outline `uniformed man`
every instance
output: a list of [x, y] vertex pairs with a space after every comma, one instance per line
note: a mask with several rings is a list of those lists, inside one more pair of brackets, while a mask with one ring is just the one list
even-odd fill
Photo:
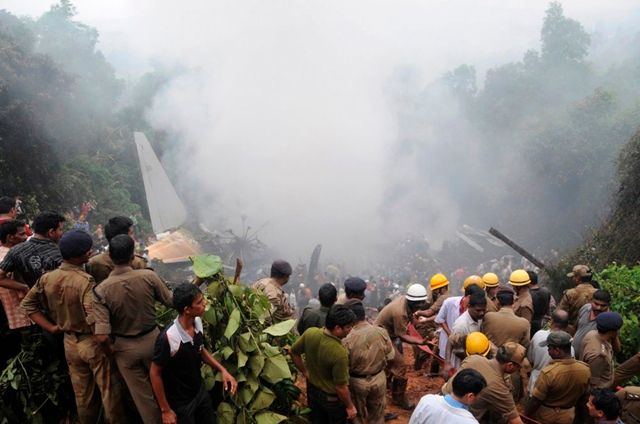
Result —
[[[93, 301], [92, 290], [95, 284], [91, 276], [83, 271], [82, 267], [88, 260], [91, 252], [92, 240], [90, 235], [80, 230], [73, 230], [64, 234], [58, 243], [63, 260], [62, 265], [57, 269], [44, 274], [31, 289], [23, 300], [21, 305], [25, 313], [42, 328], [51, 333], [64, 333], [64, 350], [75, 395], [79, 422], [85, 424], [97, 423], [101, 410], [101, 398], [104, 406], [104, 416], [108, 423], [124, 423], [121, 394], [121, 383], [111, 354], [94, 340], [92, 328], [94, 321], [92, 313]], [[48, 318], [40, 311], [46, 311]]]
[[637, 353], [616, 368], [614, 376], [614, 387], [620, 386], [635, 376], [640, 373], [640, 352]]
[[513, 311], [514, 291], [510, 286], [503, 285], [498, 288], [496, 298], [500, 308], [498, 312], [485, 313], [481, 331], [486, 334], [490, 341], [499, 347], [508, 342], [514, 342], [523, 345], [525, 348], [529, 346], [530, 334], [530, 324], [525, 318], [517, 317]]
[[614, 379], [614, 363], [612, 341], [618, 336], [618, 332], [623, 324], [623, 320], [619, 313], [613, 312], [605, 312], [598, 315], [596, 319], [596, 325], [597, 329], [591, 331], [586, 334], [582, 342], [580, 359], [589, 365], [591, 372], [591, 378], [590, 383], [592, 388], [612, 388]]
[[525, 414], [543, 424], [573, 424], [576, 404], [583, 404], [587, 401], [589, 390], [589, 381], [591, 374], [588, 366], [582, 362], [575, 360], [571, 354], [571, 336], [562, 330], [549, 333], [546, 340], [540, 343], [541, 347], [547, 347], [548, 353], [552, 360], [549, 364], [543, 368], [537, 380], [526, 407]]
[[576, 331], [573, 340], [573, 345], [578, 359], [581, 355], [581, 347], [584, 336], [589, 332], [597, 328], [596, 319], [599, 314], [609, 311], [609, 307], [611, 300], [611, 296], [607, 291], [601, 290], [597, 290], [594, 293], [591, 301], [580, 308], [576, 325]]
[[516, 299], [513, 306], [513, 310], [515, 315], [526, 319], [530, 324], [534, 315], [533, 302], [529, 290], [529, 286], [531, 282], [529, 275], [525, 270], [520, 269], [512, 272], [509, 279], [509, 284], [514, 288], [516, 295]]
[[580, 308], [591, 300], [593, 294], [597, 289], [591, 284], [592, 278], [592, 272], [590, 267], [586, 265], [574, 265], [572, 272], [568, 273], [567, 277], [571, 278], [576, 287], [565, 291], [560, 302], [557, 307], [560, 309], [566, 310], [569, 314], [570, 327], [568, 332], [573, 335], [575, 332], [575, 326]]
[[405, 296], [398, 297], [382, 309], [376, 319], [375, 324], [385, 329], [394, 343], [395, 354], [393, 360], [388, 362], [387, 370], [391, 375], [392, 401], [397, 405], [405, 409], [412, 409], [414, 405], [406, 399], [407, 375], [402, 343], [415, 344], [425, 344], [424, 338], [414, 337], [407, 334], [408, 324], [412, 321], [413, 313], [424, 308], [426, 304], [427, 294], [425, 287], [420, 284], [414, 284], [409, 287]]
[[487, 300], [487, 305], [486, 312], [497, 312], [499, 309], [497, 305], [496, 295], [497, 289], [500, 283], [497, 274], [490, 272], [483, 274], [482, 279], [484, 283]]
[[297, 326], [298, 333], [302, 335], [308, 328], [315, 327], [321, 328], [324, 327], [326, 316], [330, 308], [337, 301], [337, 291], [334, 285], [325, 282], [318, 291], [318, 296], [320, 304], [319, 308], [309, 306], [305, 307], [299, 320]]
[[[127, 386], [140, 415], [145, 423], [161, 423], [161, 413], [152, 391], [149, 376], [149, 370], [154, 351], [154, 345], [159, 333], [156, 323], [155, 301], [159, 301], [167, 306], [172, 306], [172, 293], [154, 271], [148, 269], [134, 270], [131, 266], [134, 256], [135, 242], [127, 235], [117, 235], [110, 240], [109, 253], [115, 267], [108, 278], [95, 287], [93, 308], [96, 322], [95, 327], [96, 339], [106, 347], [112, 349], [120, 372]], [[115, 337], [114, 343], [110, 344], [110, 337]]]
[[341, 304], [345, 304], [348, 300], [353, 299], [363, 301], [365, 298], [365, 292], [367, 288], [367, 283], [362, 279], [358, 277], [348, 277], [344, 282], [344, 297], [338, 299], [336, 303]]
[[[115, 266], [107, 251], [96, 255], [91, 258], [86, 266], [88, 273], [92, 275], [97, 285], [107, 278]], [[114, 237], [121, 234], [128, 235], [133, 238], [134, 236], [134, 223], [130, 218], [122, 216], [117, 216], [110, 219], [105, 226], [105, 236], [108, 242]], [[132, 269], [145, 269], [148, 265], [146, 259], [139, 255], [135, 255], [131, 265]]]
[[384, 424], [384, 412], [386, 404], [386, 379], [384, 371], [388, 362], [394, 358], [394, 348], [387, 331], [380, 327], [372, 325], [365, 320], [365, 308], [358, 299], [350, 299], [344, 304], [354, 312], [356, 319], [355, 323], [351, 331], [342, 341], [349, 354], [349, 369], [350, 379], [349, 386], [352, 398], [358, 413], [353, 423], [367, 424]]
[[[466, 357], [462, 362], [458, 372], [465, 369], [475, 369], [485, 378], [487, 385], [476, 398], [474, 403], [470, 405], [470, 411], [480, 423], [496, 423], [523, 424], [511, 393], [511, 388], [505, 379], [507, 375], [518, 371], [525, 358], [526, 350], [522, 345], [510, 342], [498, 348], [495, 359], [489, 359], [479, 354], [473, 354]], [[452, 379], [449, 379], [443, 389], [443, 393], [448, 394], [452, 392]], [[470, 342], [476, 339], [469, 335], [466, 341]], [[490, 351], [487, 346], [486, 352]]]
[[253, 288], [262, 291], [268, 298], [271, 304], [270, 321], [275, 323], [289, 319], [293, 317], [295, 310], [293, 306], [289, 303], [288, 297], [282, 287], [287, 283], [292, 272], [292, 268], [290, 264], [283, 260], [276, 260], [272, 263], [270, 277], [261, 279], [254, 283]]
[[[415, 318], [418, 319], [415, 325], [417, 331], [424, 337], [429, 339], [433, 338], [438, 327], [434, 321], [444, 302], [449, 296], [449, 282], [447, 278], [444, 274], [438, 273], [430, 278], [431, 303], [428, 308], [424, 310], [419, 310], [414, 313]], [[428, 358], [426, 353], [414, 346], [413, 350], [415, 359], [414, 366], [414, 370], [420, 370], [425, 362]], [[431, 361], [431, 374], [439, 375], [439, 361]], [[444, 356], [445, 352], [440, 352], [440, 356]]]
[[621, 410], [620, 417], [625, 424], [640, 424], [640, 387], [634, 386], [628, 386], [616, 392], [616, 396], [620, 402], [621, 406]]

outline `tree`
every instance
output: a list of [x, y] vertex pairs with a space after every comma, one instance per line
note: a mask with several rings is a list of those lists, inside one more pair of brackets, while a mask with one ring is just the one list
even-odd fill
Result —
[[541, 33], [542, 53], [542, 58], [546, 63], [560, 65], [567, 63], [576, 63], [584, 61], [587, 55], [590, 43], [590, 37], [579, 22], [564, 16], [562, 5], [558, 2], [552, 2], [547, 10]]

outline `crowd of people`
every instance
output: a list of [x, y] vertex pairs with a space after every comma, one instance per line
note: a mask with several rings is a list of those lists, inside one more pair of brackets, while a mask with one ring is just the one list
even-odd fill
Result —
[[[394, 405], [412, 412], [410, 424], [453, 423], [604, 423], [640, 423], [640, 387], [620, 387], [640, 372], [640, 352], [616, 368], [613, 354], [620, 349], [619, 331], [624, 322], [620, 314], [610, 310], [611, 294], [596, 287], [589, 265], [576, 265], [568, 276], [576, 286], [566, 291], [555, 308], [550, 291], [539, 285], [535, 270], [514, 269], [505, 281], [493, 272], [465, 277], [460, 294], [454, 292], [446, 275], [436, 273], [429, 282], [412, 284], [404, 291], [394, 290], [390, 299], [377, 299], [380, 308], [370, 315], [371, 282], [355, 276], [345, 279], [342, 293], [330, 282], [318, 288], [317, 299], [297, 312], [284, 288], [293, 272], [290, 263], [277, 259], [271, 266], [270, 275], [254, 283], [253, 288], [264, 293], [272, 305], [268, 320], [273, 323], [297, 317], [298, 338], [290, 350], [291, 359], [305, 380], [312, 423], [382, 423], [398, 416], [386, 411], [387, 390]], [[95, 254], [93, 237], [82, 227], [65, 231], [65, 217], [55, 212], [43, 212], [36, 216], [31, 227], [16, 218], [16, 200], [0, 197], [0, 298], [10, 334], [20, 344], [38, 328], [66, 361], [75, 396], [79, 423], [96, 423], [101, 415], [106, 423], [215, 423], [216, 390], [207, 393], [200, 371], [204, 363], [220, 373], [219, 395], [236, 392], [239, 383], [204, 346], [202, 317], [207, 301], [196, 285], [184, 282], [172, 289], [136, 254], [132, 219], [121, 216], [112, 217], [103, 227], [109, 251]], [[416, 405], [407, 393], [408, 366], [445, 380], [440, 394], [425, 394]], [[156, 302], [175, 308], [179, 316], [161, 331], [156, 323]], [[407, 363], [406, 346], [412, 347], [414, 364]], [[12, 340], [2, 341], [7, 351]]]

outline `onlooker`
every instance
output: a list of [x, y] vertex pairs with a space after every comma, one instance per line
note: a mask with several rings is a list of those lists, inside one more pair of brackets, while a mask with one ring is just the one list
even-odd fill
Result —
[[538, 274], [534, 271], [529, 270], [528, 272], [531, 282], [529, 290], [532, 300], [534, 313], [531, 322], [531, 328], [530, 335], [535, 335], [537, 331], [544, 327], [549, 312], [549, 308], [551, 299], [551, 292], [545, 287], [538, 286]]
[[587, 403], [587, 407], [589, 412], [589, 416], [593, 418], [595, 423], [600, 424], [610, 423], [611, 424], [624, 424], [620, 419], [620, 403], [618, 399], [615, 395], [612, 390], [602, 389], [596, 389], [598, 388], [592, 390], [591, 394]]
[[305, 307], [299, 320], [297, 326], [298, 333], [301, 335], [310, 327], [316, 327], [320, 328], [324, 327], [326, 316], [330, 308], [337, 301], [337, 292], [336, 287], [329, 283], [324, 283], [318, 291], [318, 296], [320, 303], [320, 307], [317, 308], [309, 306]]
[[[32, 325], [31, 321], [25, 313], [20, 308], [20, 301], [25, 292], [5, 287], [0, 287], [0, 300], [7, 319], [7, 324], [11, 330], [28, 327]], [[25, 222], [17, 220], [10, 220], [0, 223], [0, 261], [2, 261], [11, 248], [26, 241], [26, 237]]]
[[589, 332], [597, 328], [596, 319], [598, 315], [609, 310], [611, 300], [611, 296], [607, 291], [601, 290], [597, 290], [593, 295], [591, 302], [582, 306], [579, 311], [576, 326], [576, 331], [573, 340], [573, 346], [577, 357], [581, 357], [581, 347], [584, 336]]
[[292, 269], [290, 264], [283, 260], [276, 260], [272, 263], [270, 277], [261, 279], [253, 284], [254, 289], [262, 291], [269, 299], [271, 306], [270, 317], [268, 321], [277, 322], [283, 321], [293, 317], [295, 310], [291, 305], [287, 296], [282, 287], [287, 284], [292, 273]]

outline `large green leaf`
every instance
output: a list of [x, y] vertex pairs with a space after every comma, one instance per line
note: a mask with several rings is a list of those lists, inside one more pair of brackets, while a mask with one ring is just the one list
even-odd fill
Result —
[[292, 377], [289, 366], [286, 359], [282, 354], [277, 356], [271, 357], [266, 359], [261, 375], [266, 381], [273, 384], [277, 383], [283, 379]]
[[242, 333], [238, 339], [240, 349], [247, 354], [256, 350], [256, 345], [254, 341], [251, 336], [250, 332], [244, 332], [246, 333]]
[[238, 309], [234, 309], [230, 314], [228, 323], [224, 333], [224, 336], [229, 340], [235, 333], [240, 325], [240, 312]]
[[237, 350], [236, 352], [238, 359], [238, 368], [240, 368], [244, 367], [247, 362], [248, 358], [248, 357], [245, 353], [240, 350]]
[[269, 334], [276, 337], [285, 335], [285, 334], [289, 333], [294, 326], [296, 321], [292, 319], [290, 319], [270, 326], [263, 330], [264, 333]]
[[237, 397], [240, 403], [244, 406], [248, 405], [251, 401], [255, 392], [256, 391], [252, 390], [250, 386], [246, 385], [243, 388], [238, 391], [238, 393]]
[[232, 348], [228, 346], [225, 346], [221, 352], [221, 353], [224, 358], [224, 359], [228, 359], [234, 352]]
[[[263, 342], [261, 345], [266, 356], [269, 357], [280, 355], [281, 353], [280, 349], [269, 344], [270, 343]], [[266, 337], [267, 336], [263, 334], [259, 335], [262, 337]]]
[[255, 415], [256, 424], [278, 424], [287, 419], [287, 417], [270, 411], [266, 411]]
[[217, 256], [213, 255], [201, 255], [197, 256], [191, 257], [190, 258], [193, 264], [193, 271], [196, 276], [200, 278], [209, 278], [222, 271], [223, 265], [221, 258]]
[[209, 307], [205, 312], [203, 316], [204, 320], [211, 325], [215, 326], [217, 323], [217, 318], [216, 311], [215, 307], [211, 306], [209, 306]]
[[244, 287], [239, 285], [230, 284], [228, 287], [229, 291], [231, 292], [233, 296], [239, 299], [243, 298], [244, 291]]
[[256, 377], [258, 377], [262, 371], [263, 368], [265, 363], [265, 357], [261, 354], [255, 354], [250, 357], [249, 362], [249, 366], [251, 370], [252, 375]]
[[257, 377], [251, 374], [248, 374], [246, 383], [247, 385], [252, 391], [254, 393], [259, 389], [260, 385], [260, 383]]
[[275, 394], [269, 389], [263, 386], [258, 392], [250, 406], [250, 410], [256, 411], [268, 408], [273, 402], [276, 398]]
[[217, 414], [217, 424], [234, 424], [235, 420], [235, 413], [234, 409], [232, 405], [226, 402], [221, 402], [217, 409], [216, 416]]
[[207, 292], [211, 299], [218, 299], [221, 294], [222, 294], [223, 288], [222, 283], [218, 281], [214, 281], [209, 284], [207, 288]]

